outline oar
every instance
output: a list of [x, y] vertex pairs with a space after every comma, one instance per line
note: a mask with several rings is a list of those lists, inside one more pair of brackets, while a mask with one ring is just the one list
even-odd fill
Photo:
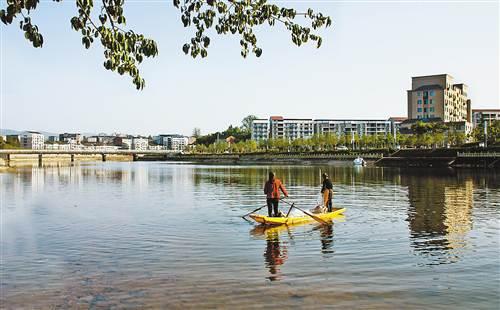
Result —
[[[315, 216], [308, 212], [294, 205], [293, 207], [301, 211], [315, 220], [325, 225], [326, 225], [330, 224], [326, 221], [316, 216]], [[291, 205], [290, 203], [284, 200], [281, 200], [284, 202]]]
[[260, 207], [242, 216], [242, 218], [244, 218], [249, 215], [257, 211], [258, 211], [263, 208], [267, 206], [267, 204], [265, 205]]

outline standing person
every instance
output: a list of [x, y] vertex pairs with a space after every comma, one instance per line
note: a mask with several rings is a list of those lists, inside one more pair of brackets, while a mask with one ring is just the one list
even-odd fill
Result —
[[[279, 214], [278, 206], [280, 198], [280, 189], [287, 198], [288, 194], [284, 186], [280, 180], [276, 178], [274, 172], [269, 172], [269, 176], [264, 186], [264, 192], [266, 195], [267, 201], [268, 213], [269, 217], [273, 216], [278, 218]], [[274, 210], [274, 215], [273, 213]]]
[[333, 191], [333, 185], [327, 173], [323, 173], [322, 176], [323, 180], [321, 192], [323, 195], [323, 200], [324, 206], [328, 207], [328, 212], [332, 212], [332, 208], [333, 204], [332, 205]]

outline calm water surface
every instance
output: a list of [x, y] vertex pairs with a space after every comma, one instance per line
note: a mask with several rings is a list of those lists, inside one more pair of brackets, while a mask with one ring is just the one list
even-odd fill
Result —
[[[500, 175], [494, 171], [433, 169], [406, 170], [369, 167], [288, 165], [272, 166], [221, 166], [163, 163], [107, 163], [76, 164], [71, 167], [20, 168], [12, 172], [0, 174], [2, 227], [1, 252], [1, 305], [5, 308], [33, 307], [38, 308], [185, 308], [214, 307], [241, 308], [271, 306], [306, 308], [342, 307], [351, 308], [370, 308], [498, 309], [500, 300], [500, 243], [499, 239]], [[345, 215], [332, 226], [309, 225], [264, 229], [238, 217], [264, 204], [263, 183], [270, 168], [284, 181], [290, 193], [290, 200], [303, 207], [312, 208], [319, 200], [320, 172], [328, 172], [334, 182], [334, 205], [347, 208]]]

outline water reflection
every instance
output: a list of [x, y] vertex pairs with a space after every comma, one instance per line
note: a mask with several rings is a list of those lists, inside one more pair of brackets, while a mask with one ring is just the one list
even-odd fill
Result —
[[334, 243], [333, 232], [333, 222], [327, 225], [321, 225], [316, 227], [315, 230], [319, 230], [320, 233], [321, 249], [322, 254], [329, 255], [333, 254], [334, 252], [333, 247]]
[[402, 183], [408, 186], [409, 205], [408, 216], [411, 244], [417, 254], [422, 255], [427, 258], [427, 265], [452, 263], [458, 261], [467, 247], [467, 234], [472, 228], [473, 190], [474, 186], [472, 180], [457, 178], [453, 174], [437, 176], [430, 178], [417, 175], [406, 175], [402, 177]]
[[[317, 239], [317, 237], [310, 234], [314, 232], [319, 232], [320, 252], [328, 259], [334, 252], [333, 246], [334, 244], [333, 223], [326, 225], [316, 225], [310, 228], [310, 224], [306, 224], [293, 226], [286, 225], [276, 226], [271, 226], [259, 225], [250, 230], [250, 234], [255, 237], [265, 237], [266, 245], [264, 250], [265, 266], [268, 270], [269, 274], [266, 278], [271, 281], [282, 280], [284, 277], [281, 271], [282, 266], [288, 258], [288, 242], [294, 239], [294, 235], [298, 237], [308, 236], [308, 239]], [[282, 237], [287, 237], [287, 241], [282, 240]], [[304, 230], [299, 230], [298, 227], [306, 229]]]
[[[36, 308], [178, 308], [189, 306], [194, 308], [243, 307], [251, 300], [254, 307], [313, 308], [337, 307], [392, 308], [404, 303], [420, 309], [443, 305], [458, 308], [495, 308], [498, 297], [499, 260], [498, 215], [500, 196], [499, 178], [494, 171], [433, 169], [405, 169], [320, 165], [220, 166], [160, 163], [119, 163], [108, 162], [68, 166], [21, 168], [8, 173], [0, 173], [0, 201], [2, 205], [2, 269], [0, 303], [9, 309]], [[290, 200], [305, 208], [314, 207], [318, 194], [321, 172], [327, 172], [334, 182], [335, 206], [346, 207], [347, 222], [336, 221], [334, 226], [321, 226], [314, 223], [299, 226], [274, 228], [252, 227], [250, 239], [249, 226], [238, 217], [265, 203], [262, 187], [269, 170], [274, 170], [292, 194]], [[271, 291], [268, 281], [273, 281]]]

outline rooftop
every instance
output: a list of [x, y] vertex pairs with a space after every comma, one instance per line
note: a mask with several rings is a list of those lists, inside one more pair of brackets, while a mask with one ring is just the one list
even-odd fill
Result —
[[433, 85], [425, 85], [411, 91], [420, 91], [433, 90], [438, 89], [443, 90], [443, 86], [442, 88], [441, 86], [436, 84], [431, 84]]
[[500, 109], [472, 109], [472, 112], [495, 112], [500, 113]]
[[446, 74], [438, 74], [432, 75], [416, 76], [411, 78], [413, 79], [420, 78], [435, 77], [439, 77], [446, 76], [452, 78], [454, 78], [450, 75], [445, 73]]

